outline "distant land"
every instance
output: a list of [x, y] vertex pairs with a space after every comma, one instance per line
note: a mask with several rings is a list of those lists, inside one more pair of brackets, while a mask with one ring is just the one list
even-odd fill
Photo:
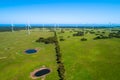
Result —
[[[62, 27], [76, 27], [74, 28], [81, 27], [120, 27], [120, 24], [28, 24], [32, 27], [44, 27], [42, 26], [47, 27], [52, 27], [54, 26], [59, 27], [57, 26]], [[28, 25], [26, 24], [13, 24], [15, 28], [16, 27], [24, 27]], [[0, 27], [11, 27], [11, 24], [0, 24]]]

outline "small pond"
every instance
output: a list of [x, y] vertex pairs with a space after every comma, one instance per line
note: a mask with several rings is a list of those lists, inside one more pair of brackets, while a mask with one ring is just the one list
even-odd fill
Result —
[[36, 53], [38, 51], [34, 49], [29, 49], [25, 51], [25, 53], [30, 54]]
[[33, 75], [37, 77], [43, 76], [49, 73], [50, 73], [50, 69], [43, 69], [38, 71]]

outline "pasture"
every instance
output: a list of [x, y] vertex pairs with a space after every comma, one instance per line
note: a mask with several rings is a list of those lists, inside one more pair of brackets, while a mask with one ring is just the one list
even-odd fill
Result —
[[[73, 36], [73, 33], [77, 33], [76, 32], [69, 30], [63, 30], [66, 32], [62, 33], [58, 32], [58, 35], [57, 33], [59, 40], [61, 37], [65, 40], [63, 41], [59, 41], [60, 45], [61, 52], [62, 54], [62, 58], [65, 68], [65, 78], [68, 80], [119, 80], [120, 76], [120, 68], [119, 70], [120, 64], [120, 59], [119, 61], [120, 55], [120, 40], [119, 38], [103, 39], [97, 40], [93, 40], [93, 38], [97, 35], [88, 33], [83, 36]], [[107, 32], [103, 35], [108, 35], [109, 31], [108, 29], [97, 29], [93, 31], [97, 33], [104, 31]], [[83, 37], [87, 39], [87, 41], [82, 41], [79, 39], [83, 38]]]
[[[60, 53], [62, 54], [61, 58], [65, 68], [65, 79], [68, 80], [119, 80], [120, 76], [120, 68], [119, 70], [120, 64], [120, 59], [119, 61], [120, 55], [120, 38], [110, 38], [100, 39], [94, 40], [95, 37], [99, 35], [108, 36], [111, 31], [108, 29], [92, 29], [64, 28], [62, 29], [55, 29], [57, 34], [58, 41], [60, 46]], [[52, 71], [46, 76], [45, 80], [59, 80], [58, 71], [57, 73], [58, 65], [56, 61], [56, 55], [55, 46], [54, 44], [50, 44], [38, 43], [36, 42], [40, 37], [45, 38], [52, 37], [54, 36], [54, 32], [49, 31], [49, 29], [45, 29], [33, 28], [35, 29], [31, 29], [31, 32], [29, 36], [29, 33], [28, 35], [26, 30], [22, 30], [11, 32], [6, 31], [2, 32], [0, 32], [0, 79], [3, 80], [32, 80], [32, 78], [30, 78], [30, 73], [37, 69], [42, 68], [40, 67], [44, 66], [50, 69]], [[37, 49], [37, 52], [33, 54], [26, 54], [24, 51], [28, 49]], [[83, 36], [73, 36], [79, 31], [83, 31], [85, 35]], [[87, 39], [84, 41], [80, 40], [83, 38]], [[91, 33], [89, 32], [92, 31]], [[36, 79], [39, 80], [41, 79]]]
[[[0, 79], [3, 80], [33, 80], [30, 77], [30, 73], [37, 69], [42, 68], [40, 67], [44, 66], [51, 69], [51, 73], [50, 74], [46, 76], [46, 80], [58, 80], [57, 68], [55, 52], [54, 45], [52, 44], [47, 44], [47, 45], [43, 43], [38, 43], [34, 42], [40, 37], [44, 37], [46, 38], [52, 36], [54, 36], [55, 35], [51, 32], [46, 32], [48, 33], [38, 30], [40, 29], [33, 29], [30, 35], [27, 34], [26, 30], [17, 31], [11, 32], [0, 32]], [[38, 49], [37, 53], [31, 54], [26, 54], [24, 51], [28, 49]]]

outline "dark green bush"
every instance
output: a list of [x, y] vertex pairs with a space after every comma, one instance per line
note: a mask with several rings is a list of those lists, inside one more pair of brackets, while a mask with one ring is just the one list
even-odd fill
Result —
[[87, 39], [86, 38], [82, 38], [81, 41], [87, 41]]
[[55, 43], [56, 41], [55, 37], [49, 37], [45, 39], [42, 37], [41, 37], [37, 40], [35, 41], [38, 42], [44, 42], [46, 44]]
[[61, 38], [60, 41], [64, 41], [66, 39]]
[[99, 35], [94, 38], [93, 39], [93, 40], [104, 39], [109, 39], [110, 37], [109, 36]]
[[78, 31], [77, 33], [73, 34], [73, 36], [84, 36], [84, 32]]

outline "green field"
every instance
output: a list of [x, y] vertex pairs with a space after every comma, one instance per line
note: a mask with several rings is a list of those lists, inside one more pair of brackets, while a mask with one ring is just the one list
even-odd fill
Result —
[[[72, 34], [76, 32], [69, 33], [71, 32], [69, 31], [65, 31], [65, 33], [58, 33], [58, 37], [62, 37], [61, 36], [66, 40], [64, 41], [60, 41], [59, 40], [61, 49], [62, 57], [65, 68], [66, 71], [65, 76], [67, 80], [119, 80], [120, 78], [120, 60], [120, 39], [116, 38], [109, 39], [93, 40], [93, 39], [96, 35], [87, 33], [84, 37], [87, 38], [87, 41], [80, 41], [81, 38], [83, 38], [83, 36], [81, 37], [82, 36], [73, 37]], [[106, 30], [106, 36], [109, 32], [109, 30]], [[96, 29], [95, 31], [97, 32]]]
[[[33, 80], [30, 77], [30, 73], [37, 69], [41, 68], [43, 65], [51, 69], [51, 73], [47, 76], [46, 75], [46, 80], [58, 80], [57, 68], [56, 61], [54, 45], [52, 44], [48, 44], [46, 45], [42, 43], [36, 43], [35, 41], [40, 37], [48, 37], [53, 36], [53, 33], [51, 32], [45, 32], [37, 31], [33, 30], [29, 36], [26, 32], [27, 31], [21, 30], [23, 31], [9, 32], [0, 32], [0, 65], [0, 80]], [[37, 48], [39, 49], [37, 53], [33, 54], [26, 54], [24, 51], [27, 49], [35, 49], [33, 48]]]
[[[97, 35], [88, 33], [83, 36], [73, 36], [74, 33], [76, 33], [75, 30], [80, 31], [82, 31], [82, 29], [64, 29], [64, 33], [60, 33], [60, 29], [56, 31], [60, 47], [60, 50], [62, 54], [62, 62], [64, 63], [65, 71], [65, 79], [68, 80], [119, 80], [120, 78], [120, 51], [120, 38], [103, 39], [97, 40], [93, 40], [93, 38]], [[0, 32], [0, 80], [32, 80], [30, 77], [30, 73], [37, 69], [41, 68], [44, 64], [47, 68], [51, 68], [51, 73], [47, 75], [45, 80], [59, 80], [59, 78], [57, 70], [58, 66], [56, 62], [56, 58], [55, 45], [51, 44], [37, 43], [36, 40], [41, 37], [47, 38], [55, 35], [54, 34], [53, 32], [46, 31], [42, 31], [39, 29], [32, 29], [31, 33], [29, 36], [25, 30], [23, 30], [12, 32]], [[39, 49], [37, 53], [33, 54], [26, 54], [24, 51], [27, 49], [35, 49], [33, 48], [37, 48]], [[99, 30], [100, 32], [104, 31], [107, 32], [103, 35], [108, 35], [109, 31], [110, 30], [104, 29], [98, 29], [100, 30], [95, 29], [96, 30], [93, 31], [97, 33]], [[87, 41], [81, 41], [80, 39], [84, 37], [87, 38]], [[61, 37], [65, 39], [63, 42], [59, 40]]]

